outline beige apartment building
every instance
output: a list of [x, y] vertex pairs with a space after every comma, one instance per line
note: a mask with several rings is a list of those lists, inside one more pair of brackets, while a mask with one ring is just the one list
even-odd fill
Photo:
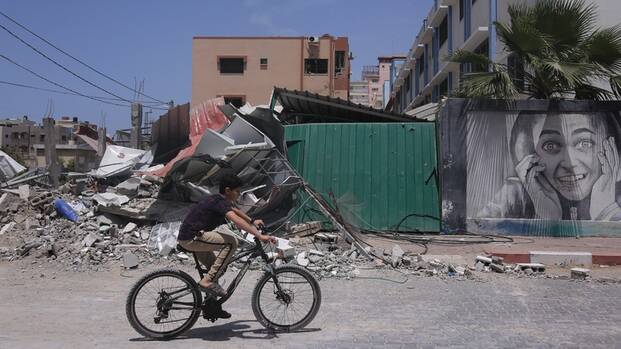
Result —
[[237, 105], [242, 105], [246, 102], [256, 105], [269, 103], [272, 90], [275, 86], [289, 89], [302, 90], [347, 100], [349, 95], [350, 57], [347, 37], [334, 37], [326, 34], [322, 36], [294, 37], [194, 37], [192, 51], [192, 106], [215, 97], [224, 97], [225, 101]]

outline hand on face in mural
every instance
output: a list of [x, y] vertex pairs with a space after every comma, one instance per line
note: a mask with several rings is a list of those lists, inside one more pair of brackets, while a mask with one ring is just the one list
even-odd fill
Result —
[[537, 218], [555, 220], [560, 220], [562, 217], [562, 210], [558, 196], [556, 192], [547, 181], [541, 172], [545, 170], [545, 165], [539, 163], [540, 159], [537, 155], [533, 154], [524, 157], [516, 167], [516, 171], [526, 191], [533, 202]]
[[596, 219], [601, 213], [605, 209], [616, 202], [615, 191], [617, 181], [621, 180], [621, 164], [614, 137], [603, 140], [602, 151], [598, 153], [598, 158], [600, 162], [602, 170], [602, 174], [594, 184], [591, 195], [590, 214], [592, 219]]

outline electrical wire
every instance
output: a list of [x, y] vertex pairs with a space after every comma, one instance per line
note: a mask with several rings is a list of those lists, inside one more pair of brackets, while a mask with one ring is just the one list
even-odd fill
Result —
[[35, 33], [31, 30], [18, 22], [1, 11], [0, 10], [0, 15], [4, 16], [4, 17], [29, 33], [36, 37], [65, 55], [71, 58], [86, 67], [100, 75], [126, 88], [127, 89], [146, 97], [161, 104], [167, 105], [168, 103], [131, 88], [123, 83], [107, 75], [88, 64], [72, 55], [60, 48], [41, 36]]
[[77, 74], [63, 65], [57, 62], [38, 49], [33, 46], [1, 24], [0, 23], [0, 28], [4, 30], [12, 36], [49, 61], [72, 75], [86, 83], [108, 94], [128, 103], [132, 103], [133, 102], [109, 91], [88, 80]]
[[73, 93], [80, 96], [94, 100], [100, 102], [112, 105], [125, 107], [129, 107], [130, 105], [114, 103], [106, 100], [102, 100], [96, 97], [86, 95], [57, 83], [41, 75], [18, 63], [4, 55], [0, 53], [0, 57], [15, 65], [27, 71], [33, 75], [39, 78], [60, 88], [64, 89]]
[[[61, 94], [70, 95], [74, 95], [81, 96], [75, 93], [57, 90], [40, 87], [12, 82], [0, 80], [0, 84], [2, 84], [31, 89], [36, 90]], [[118, 99], [112, 97], [92, 96], [88, 96], [90, 97], [100, 99], [117, 101]]]

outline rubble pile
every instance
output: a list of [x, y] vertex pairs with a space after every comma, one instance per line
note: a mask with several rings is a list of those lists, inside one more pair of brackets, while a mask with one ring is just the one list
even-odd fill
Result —
[[[132, 219], [132, 213], [141, 218], [149, 216], [145, 211], [155, 203], [159, 187], [157, 180], [148, 180], [136, 175], [116, 186], [100, 187], [93, 179], [71, 180], [55, 191], [49, 191], [37, 186], [28, 187], [28, 195], [20, 195], [9, 190], [0, 196], [0, 242], [0, 258], [10, 261], [31, 259], [31, 264], [59, 264], [69, 269], [81, 270], [98, 269], [113, 262], [128, 267], [134, 267], [139, 261], [152, 263], [164, 257], [156, 250], [147, 250], [147, 244], [155, 220]], [[60, 207], [69, 207], [69, 213], [65, 217]], [[187, 260], [174, 254], [166, 259]], [[107, 213], [114, 210], [126, 213], [126, 215]], [[138, 184], [128, 189], [127, 181]], [[103, 188], [104, 192], [96, 193]]]

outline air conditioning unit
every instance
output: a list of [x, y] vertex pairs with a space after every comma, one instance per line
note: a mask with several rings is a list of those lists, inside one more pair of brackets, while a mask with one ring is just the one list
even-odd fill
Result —
[[309, 36], [307, 39], [309, 43], [319, 43], [320, 38], [317, 36]]

